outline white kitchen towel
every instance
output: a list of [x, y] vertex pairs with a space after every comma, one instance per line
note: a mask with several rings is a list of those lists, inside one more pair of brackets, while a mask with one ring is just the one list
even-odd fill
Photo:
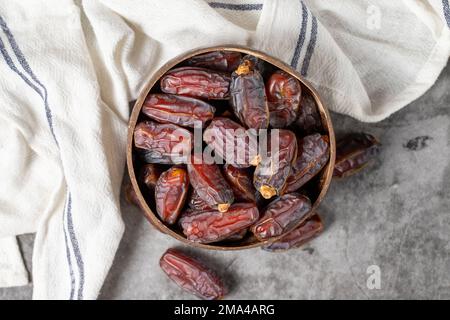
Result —
[[28, 275], [20, 254], [20, 250], [17, 243], [16, 237], [11, 236], [9, 237], [0, 238], [0, 287], [5, 287], [20, 286], [28, 284]]
[[[126, 131], [129, 114], [128, 102], [136, 98], [145, 81], [167, 60], [185, 51], [198, 47], [225, 44], [247, 45], [278, 57], [295, 68], [319, 90], [329, 108], [364, 121], [379, 121], [423, 94], [435, 81], [450, 56], [450, 10], [448, 0], [369, 1], [281, 0], [216, 1], [192, 0], [70, 0], [20, 1], [0, 0], [0, 239], [26, 233], [36, 233], [33, 257], [33, 298], [92, 299], [96, 298], [112, 262], [124, 229], [119, 206], [120, 186], [125, 164]], [[12, 285], [15, 280], [11, 274], [23, 274], [22, 264], [17, 265], [18, 249], [15, 241], [7, 240], [0, 253], [0, 279], [0, 284]], [[26, 280], [19, 276], [15, 284], [20, 285]]]

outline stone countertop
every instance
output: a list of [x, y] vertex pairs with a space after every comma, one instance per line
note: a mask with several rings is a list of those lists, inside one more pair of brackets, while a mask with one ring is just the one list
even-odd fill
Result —
[[[227, 298], [236, 299], [450, 299], [450, 65], [448, 65], [435, 84], [424, 96], [382, 122], [370, 124], [360, 122], [345, 116], [332, 114], [337, 137], [349, 131], [366, 131], [379, 138], [384, 146], [376, 164], [349, 179], [332, 182], [329, 192], [320, 209], [326, 228], [322, 235], [301, 248], [282, 253], [270, 253], [257, 249], [234, 252], [213, 252], [195, 249], [195, 254], [201, 256], [226, 278], [231, 291]], [[168, 247], [181, 245], [174, 240], [156, 231], [135, 208], [128, 205], [122, 200], [123, 215], [126, 225], [126, 230], [114, 263], [100, 295], [101, 299], [192, 299], [191, 295], [185, 293], [168, 280], [158, 266], [159, 257]], [[27, 299], [31, 297], [32, 285], [18, 288], [0, 289], [0, 299]], [[380, 268], [381, 289], [367, 288], [368, 268], [374, 265]], [[32, 235], [20, 236], [20, 244], [30, 271], [33, 240]]]

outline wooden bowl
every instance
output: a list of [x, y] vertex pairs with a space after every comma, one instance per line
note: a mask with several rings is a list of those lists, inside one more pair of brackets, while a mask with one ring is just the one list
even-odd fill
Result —
[[[146, 97], [153, 87], [158, 84], [161, 77], [168, 71], [185, 60], [196, 55], [218, 50], [235, 51], [252, 55], [261, 59], [290, 74], [299, 80], [302, 85], [302, 92], [308, 91], [315, 100], [321, 117], [323, 128], [323, 133], [329, 135], [330, 147], [330, 157], [328, 163], [319, 174], [315, 188], [317, 191], [311, 199], [313, 206], [309, 216], [298, 222], [297, 227], [314, 213], [325, 196], [328, 190], [332, 177], [335, 160], [336, 147], [335, 136], [331, 120], [328, 111], [320, 99], [318, 92], [295, 70], [278, 59], [261, 52], [246, 47], [233, 45], [223, 45], [211, 47], [195, 49], [180, 55], [171, 60], [165, 64], [153, 75], [140, 94], [133, 108], [128, 127], [127, 152], [127, 165], [131, 182], [139, 200], [142, 210], [148, 220], [160, 231], [188, 245], [201, 248], [219, 250], [235, 250], [252, 248], [261, 246], [269, 241], [259, 241], [250, 235], [239, 242], [233, 242], [227, 243], [223, 241], [218, 243], [204, 244], [193, 242], [186, 239], [182, 232], [171, 228], [163, 223], [155, 213], [151, 210], [150, 206], [154, 207], [154, 200], [145, 199], [138, 182], [136, 172], [139, 172], [139, 161], [135, 161], [134, 150], [134, 140], [133, 136], [134, 130], [140, 116], [143, 104]], [[269, 240], [273, 241], [279, 238]]]

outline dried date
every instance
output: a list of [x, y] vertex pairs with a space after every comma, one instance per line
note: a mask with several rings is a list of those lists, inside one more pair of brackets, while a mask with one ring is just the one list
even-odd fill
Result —
[[157, 182], [155, 190], [155, 196], [156, 210], [162, 221], [170, 225], [176, 222], [184, 205], [187, 196], [189, 185], [189, 180], [188, 175], [185, 169], [177, 166], [175, 166], [162, 173]]
[[191, 127], [198, 126], [203, 127], [205, 123], [213, 119], [216, 108], [201, 100], [195, 98], [170, 94], [149, 94], [145, 100], [142, 108], [142, 112], [149, 117], [161, 123], [172, 123], [182, 126]]
[[230, 118], [230, 119], [234, 117], [234, 115], [230, 110], [226, 109], [221, 113], [220, 113], [219, 117]]
[[134, 133], [134, 141], [136, 148], [144, 149], [139, 152], [146, 163], [162, 163], [167, 164], [186, 163], [191, 150], [193, 146], [193, 136], [191, 132], [176, 125], [172, 124], [161, 124], [150, 121], [145, 121], [139, 123], [136, 127]]
[[[271, 131], [271, 138], [270, 153], [268, 157], [262, 157], [261, 161], [255, 169], [253, 181], [255, 187], [261, 194], [264, 198], [269, 199], [276, 195], [280, 195], [285, 187], [286, 183], [291, 171], [291, 166], [297, 155], [297, 142], [295, 134], [289, 130], [277, 129]], [[278, 144], [278, 148], [274, 147]]]
[[255, 194], [256, 203], [259, 209], [262, 210], [272, 201], [274, 200], [272, 199], [268, 199], [264, 198], [260, 192], [258, 190]]
[[252, 165], [255, 166], [259, 163], [260, 159], [258, 153], [257, 136], [229, 118], [219, 117], [213, 120], [204, 132], [203, 139], [215, 153], [215, 155], [223, 159], [228, 163], [238, 167], [244, 168]]
[[264, 81], [259, 71], [256, 69], [253, 61], [244, 57], [242, 62], [237, 69], [233, 73], [230, 87], [231, 103], [234, 112], [238, 119], [249, 128], [256, 129], [267, 129], [269, 122], [269, 111], [267, 99], [265, 91]]
[[290, 231], [295, 225], [299, 223], [307, 217], [311, 210], [311, 202], [306, 196], [295, 193], [286, 194], [276, 199], [268, 205], [259, 221], [252, 226], [251, 229], [256, 238], [262, 241], [275, 237], [280, 236]]
[[286, 187], [283, 192], [288, 193], [296, 191], [313, 178], [317, 174], [321, 171], [328, 161], [329, 157], [329, 140], [328, 136], [317, 134], [313, 134], [298, 140], [298, 156], [292, 167], [291, 173], [287, 180]]
[[240, 241], [244, 239], [248, 232], [248, 229], [244, 229], [240, 231], [234, 234], [233, 234], [227, 238], [222, 241], [229, 242], [233, 242]]
[[147, 187], [149, 191], [153, 192], [156, 186], [158, 179], [162, 172], [161, 171], [160, 167], [158, 167], [158, 165], [151, 163], [147, 164], [145, 164], [142, 168], [140, 174], [140, 181]]
[[253, 68], [253, 69], [257, 70], [262, 76], [266, 71], [266, 65], [263, 60], [256, 57], [252, 55], [246, 55], [241, 59], [240, 64], [246, 60], [248, 60], [251, 64]]
[[248, 170], [241, 168], [237, 168], [231, 165], [227, 164], [223, 167], [223, 174], [225, 178], [233, 190], [234, 196], [237, 201], [248, 202], [256, 202], [255, 195], [256, 191], [253, 185], [252, 176]]
[[197, 159], [193, 155], [189, 164], [187, 165], [190, 181], [197, 193], [211, 208], [219, 210], [221, 212], [226, 212], [234, 200], [233, 191], [222, 175], [218, 166], [215, 164], [198, 163], [202, 159]]
[[237, 68], [239, 64], [242, 55], [238, 52], [226, 51], [214, 51], [203, 54], [198, 55], [188, 59], [187, 62], [188, 65], [196, 67], [201, 67], [221, 71], [227, 72], [231, 72]]
[[314, 215], [299, 226], [284, 236], [280, 239], [268, 244], [262, 246], [261, 248], [267, 251], [274, 252], [286, 250], [299, 247], [303, 245], [315, 237], [322, 232], [324, 227], [320, 217], [317, 213]]
[[213, 210], [198, 194], [195, 190], [193, 190], [190, 196], [189, 203], [188, 202], [189, 208], [190, 208], [194, 211], [198, 211]]
[[243, 229], [247, 228], [258, 220], [259, 216], [259, 212], [258, 209], [254, 203], [238, 203], [232, 205], [227, 212], [223, 213], [216, 210], [193, 212], [187, 214], [183, 214], [180, 220], [180, 224], [188, 240], [196, 242], [206, 243], [217, 242], [227, 238]]
[[175, 249], [168, 249], [161, 258], [159, 264], [162, 269], [170, 279], [183, 289], [203, 299], [212, 300], [221, 299], [226, 294], [226, 290], [222, 282], [215, 273], [214, 273], [201, 262]]
[[266, 89], [270, 115], [270, 125], [274, 128], [283, 128], [288, 126], [296, 120], [301, 96], [301, 86], [299, 81], [294, 77], [284, 71], [278, 70], [272, 74], [266, 84]]
[[313, 97], [309, 94], [304, 94], [301, 99], [300, 107], [299, 107], [297, 120], [295, 122], [296, 127], [297, 127], [302, 135], [308, 135], [312, 134], [316, 132], [322, 132], [322, 124], [320, 115], [317, 108], [316, 103]]
[[336, 148], [336, 159], [333, 176], [341, 178], [349, 176], [357, 172], [369, 164], [380, 151], [381, 144], [375, 137], [367, 133], [351, 133], [338, 141]]
[[161, 78], [160, 82], [161, 90], [165, 93], [176, 94], [207, 99], [228, 99], [229, 95], [230, 77], [224, 73], [203, 68], [193, 67], [181, 67], [170, 70]]
[[141, 208], [141, 206], [137, 195], [131, 183], [130, 183], [126, 185], [125, 190], [125, 199], [127, 202], [128, 203], [135, 206], [139, 208]]

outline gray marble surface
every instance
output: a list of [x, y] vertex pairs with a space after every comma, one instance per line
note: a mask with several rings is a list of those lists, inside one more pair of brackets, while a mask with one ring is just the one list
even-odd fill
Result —
[[[213, 252], [196, 250], [195, 253], [205, 259], [226, 278], [231, 291], [227, 298], [236, 299], [433, 299], [450, 299], [450, 66], [446, 67], [434, 86], [422, 97], [384, 121], [372, 124], [362, 123], [345, 116], [333, 114], [333, 121], [338, 136], [350, 131], [365, 131], [378, 136], [384, 147], [375, 165], [351, 178], [333, 182], [320, 210], [325, 221], [326, 229], [324, 234], [301, 249], [275, 254], [256, 249], [238, 252]], [[136, 209], [123, 202], [123, 216], [126, 223], [126, 231], [112, 268], [100, 295], [101, 299], [188, 299], [193, 298], [170, 283], [158, 266], [159, 257], [168, 247], [181, 245], [152, 228]], [[30, 285], [18, 288], [0, 289], [0, 299], [30, 299], [32, 289]], [[367, 288], [367, 268], [373, 264], [380, 268], [381, 289]], [[30, 271], [33, 235], [20, 236], [20, 243]]]

